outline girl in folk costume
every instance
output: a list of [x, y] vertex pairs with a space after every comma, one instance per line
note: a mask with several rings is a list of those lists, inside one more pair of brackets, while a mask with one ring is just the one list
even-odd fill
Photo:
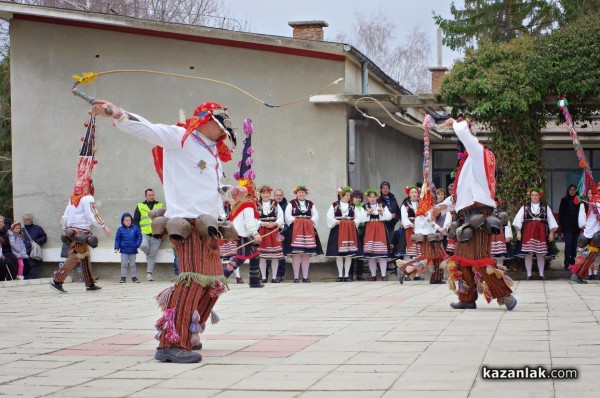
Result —
[[378, 202], [379, 193], [375, 190], [369, 188], [365, 193], [369, 202], [364, 206], [364, 210], [361, 222], [366, 222], [363, 249], [364, 257], [368, 259], [368, 262], [371, 273], [371, 281], [377, 280], [376, 276], [377, 268], [377, 263], [379, 264], [382, 281], [387, 281], [386, 271], [387, 267], [387, 261], [390, 256], [389, 247], [389, 240], [384, 222], [390, 220], [392, 216], [387, 207]]
[[[229, 263], [231, 258], [234, 256], [237, 250], [237, 241], [224, 239], [219, 239], [219, 247], [221, 260]], [[218, 221], [221, 222], [229, 221], [229, 219], [231, 212], [231, 202], [228, 200], [223, 200], [223, 211], [219, 215]], [[234, 272], [236, 279], [236, 284], [245, 284], [241, 276], [239, 268], [235, 268]]]
[[[493, 234], [492, 237], [491, 248], [491, 252], [492, 256], [496, 259], [497, 264], [503, 266], [504, 262], [508, 255], [507, 244], [511, 242], [513, 237], [512, 226], [509, 220], [506, 220], [506, 224], [502, 232], [498, 234]], [[501, 200], [497, 198], [497, 203], [501, 205]], [[501, 220], [504, 225], [505, 220]], [[507, 213], [501, 213], [503, 215]]]
[[278, 203], [273, 199], [271, 199], [271, 194], [273, 190], [270, 186], [264, 185], [258, 190], [260, 197], [258, 204], [258, 210], [260, 218], [260, 226], [259, 233], [263, 238], [260, 243], [259, 249], [260, 261], [259, 265], [262, 278], [261, 283], [267, 283], [267, 260], [271, 260], [271, 267], [272, 283], [278, 283], [276, 278], [279, 260], [284, 258], [281, 235], [274, 230], [280, 231], [284, 224], [284, 216], [283, 211]]
[[326, 254], [329, 257], [335, 257], [338, 270], [338, 275], [337, 282], [348, 282], [352, 280], [349, 275], [352, 258], [359, 253], [359, 244], [357, 230], [357, 223], [361, 223], [357, 216], [355, 206], [351, 201], [352, 189], [348, 186], [338, 188], [338, 201], [334, 202], [330, 207], [327, 214], [327, 224], [330, 230]]
[[578, 224], [583, 229], [578, 240], [578, 247], [583, 250], [582, 254], [577, 256], [575, 260], [575, 264], [569, 265], [569, 270], [572, 272], [571, 281], [582, 284], [588, 283], [583, 278], [589, 275], [589, 278], [593, 280], [598, 272], [598, 266], [597, 261], [600, 248], [600, 182], [595, 190], [592, 188], [588, 194], [589, 201], [586, 212], [584, 206], [580, 206], [578, 218]]
[[350, 281], [352, 281], [353, 272], [356, 276], [356, 280], [361, 281], [365, 280], [363, 276], [364, 261], [361, 257], [363, 256], [364, 236], [365, 224], [364, 219], [365, 219], [364, 215], [365, 211], [363, 203], [364, 195], [362, 191], [358, 190], [353, 190], [351, 196], [352, 205], [354, 205], [355, 217], [358, 221], [357, 227], [357, 231], [359, 242], [359, 251], [356, 258], [355, 256], [352, 260], [352, 264], [350, 270]]
[[537, 265], [540, 279], [545, 280], [544, 273], [545, 257], [550, 253], [548, 248], [554, 240], [554, 233], [558, 227], [558, 225], [549, 206], [541, 202], [541, 198], [543, 194], [543, 190], [539, 188], [532, 188], [528, 193], [530, 196], [530, 201], [523, 205], [519, 210], [513, 222], [517, 236], [517, 240], [521, 241], [521, 252], [519, 256], [524, 257], [527, 274], [527, 280], [531, 279], [533, 255], [537, 256]]
[[319, 218], [317, 209], [312, 201], [305, 199], [308, 192], [307, 186], [299, 185], [292, 189], [297, 198], [292, 200], [288, 203], [285, 212], [285, 222], [289, 227], [288, 234], [286, 238], [286, 253], [290, 253], [292, 257], [292, 263], [294, 275], [294, 283], [299, 283], [299, 274], [301, 268], [303, 277], [302, 279], [304, 283], [310, 283], [309, 274], [310, 260], [310, 256], [323, 254], [319, 237], [316, 230]]
[[[401, 205], [401, 219], [406, 235], [406, 254], [405, 259], [413, 259], [420, 256], [420, 248], [418, 244], [413, 238], [415, 233], [414, 226], [416, 214], [419, 204], [420, 189], [415, 186], [406, 186], [405, 191], [408, 197]], [[423, 280], [418, 273], [417, 273], [413, 280]]]
[[225, 272], [225, 276], [229, 276], [232, 272], [240, 266], [247, 260], [249, 260], [249, 284], [251, 288], [260, 288], [264, 287], [260, 280], [258, 251], [256, 246], [261, 240], [261, 236], [258, 231], [260, 226], [259, 215], [254, 198], [249, 195], [249, 190], [245, 187], [236, 187], [231, 190], [231, 195], [233, 202], [230, 219], [238, 234], [238, 249], [236, 254], [226, 268]]

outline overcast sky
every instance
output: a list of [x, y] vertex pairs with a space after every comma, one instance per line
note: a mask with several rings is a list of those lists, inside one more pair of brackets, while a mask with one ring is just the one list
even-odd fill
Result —
[[[247, 20], [253, 33], [266, 34], [291, 37], [293, 29], [287, 25], [291, 21], [316, 20], [325, 20], [329, 25], [325, 30], [325, 40], [335, 40], [336, 35], [341, 32], [349, 33], [354, 23], [356, 12], [364, 13], [368, 16], [376, 14], [381, 8], [389, 18], [397, 26], [396, 40], [400, 41], [410, 34], [414, 28], [418, 27], [429, 36], [431, 45], [431, 65], [435, 66], [437, 62], [436, 37], [437, 28], [432, 17], [432, 10], [445, 17], [450, 17], [450, 0], [308, 0], [296, 1], [282, 0], [227, 0], [232, 17], [242, 21]], [[444, 46], [443, 53], [443, 66], [450, 66], [455, 58], [460, 58], [461, 54], [453, 52]], [[463, 3], [459, 0], [455, 2], [457, 6], [461, 7]]]

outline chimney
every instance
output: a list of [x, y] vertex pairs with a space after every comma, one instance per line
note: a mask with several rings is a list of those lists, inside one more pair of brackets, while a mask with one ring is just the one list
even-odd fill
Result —
[[288, 23], [289, 26], [293, 28], [293, 38], [299, 39], [310, 40], [317, 40], [321, 41], [324, 39], [324, 35], [323, 28], [329, 26], [327, 22], [320, 20], [315, 20], [311, 21], [293, 21]]
[[434, 94], [440, 94], [440, 90], [441, 84], [449, 68], [445, 67], [437, 66], [439, 67], [430, 67], [428, 71], [431, 71], [432, 82], [431, 87], [431, 92]]

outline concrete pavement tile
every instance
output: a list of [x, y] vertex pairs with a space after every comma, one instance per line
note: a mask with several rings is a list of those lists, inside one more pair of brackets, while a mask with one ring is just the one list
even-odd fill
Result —
[[387, 364], [373, 365], [341, 365], [334, 370], [337, 372], [366, 373], [391, 373], [399, 375], [406, 371], [410, 365]]
[[75, 387], [65, 389], [62, 393], [63, 393], [65, 397], [118, 397], [127, 396], [136, 392], [144, 390], [150, 386], [158, 384], [159, 381], [155, 380], [141, 379], [113, 379], [105, 378], [103, 379], [97, 379]]
[[343, 390], [339, 391], [307, 391], [302, 393], [297, 397], [302, 398], [378, 398], [383, 396], [384, 392], [382, 391], [370, 391], [364, 390], [352, 391]]
[[87, 383], [95, 378], [72, 377], [71, 375], [58, 377], [44, 377], [37, 375], [13, 381], [11, 384], [19, 385], [36, 386], [58, 386], [67, 387], [76, 386]]
[[244, 378], [237, 383], [231, 386], [231, 389], [238, 390], [306, 390], [325, 376], [328, 372], [263, 372], [257, 373], [250, 377]]
[[303, 391], [276, 391], [264, 390], [262, 391], [258, 390], [254, 391], [234, 390], [220, 392], [213, 397], [218, 398], [293, 398], [298, 396]]
[[0, 385], [0, 395], [5, 395], [11, 397], [21, 396], [30, 397], [40, 397], [45, 396], [54, 392], [60, 391], [64, 389], [64, 387], [58, 386], [52, 386], [46, 385], [42, 386], [34, 385], [25, 385], [10, 383]]
[[304, 364], [308, 365], [312, 364], [316, 365], [331, 364], [337, 364], [344, 363], [357, 354], [357, 351], [348, 351], [344, 352], [300, 352], [293, 355], [278, 362], [284, 364]]
[[465, 398], [469, 397], [469, 390], [431, 390], [427, 391], [419, 390], [392, 390], [385, 392], [382, 396], [382, 398], [408, 398], [406, 397], [415, 398]]
[[185, 389], [164, 389], [153, 387], [148, 388], [130, 395], [127, 397], [134, 398], [155, 398], [159, 397], [180, 398], [189, 398], [192, 396], [195, 398], [207, 398], [212, 397], [220, 393], [223, 390], [193, 390], [193, 391]]
[[400, 377], [395, 373], [363, 373], [341, 372], [335, 371], [328, 374], [309, 388], [309, 390], [325, 390], [338, 391], [345, 390], [349, 391], [364, 390], [380, 390], [384, 391], [390, 388], [393, 383]]
[[387, 364], [411, 364], [418, 358], [420, 354], [416, 352], [381, 353], [377, 352], [360, 352], [343, 363], [345, 364], [362, 364], [369, 365], [386, 363]]

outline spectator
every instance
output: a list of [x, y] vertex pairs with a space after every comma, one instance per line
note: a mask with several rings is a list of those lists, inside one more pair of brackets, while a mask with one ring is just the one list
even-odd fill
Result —
[[569, 265], [575, 264], [576, 251], [579, 234], [578, 216], [581, 203], [576, 204], [574, 200], [578, 194], [576, 185], [570, 184], [567, 189], [567, 193], [561, 200], [559, 208], [559, 224], [565, 241], [564, 264], [564, 269], [567, 270]]
[[118, 228], [115, 237], [114, 249], [115, 253], [121, 253], [121, 278], [119, 283], [126, 283], [127, 269], [129, 265], [130, 268], [131, 277], [133, 283], [140, 283], [139, 279], [137, 278], [136, 259], [137, 250], [140, 246], [142, 242], [142, 236], [141, 232], [137, 226], [132, 224], [132, 217], [130, 213], [126, 212], [122, 214], [121, 221], [121, 227]]
[[[47, 242], [47, 235], [41, 226], [34, 224], [34, 216], [30, 213], [25, 213], [22, 217], [24, 225], [24, 231], [28, 238], [25, 242], [28, 254], [30, 254], [32, 249], [31, 244], [31, 240], [35, 241], [37, 244], [41, 246]], [[36, 279], [40, 268], [42, 264], [42, 261], [30, 258], [29, 261], [29, 272], [25, 279]]]
[[16, 277], [18, 269], [18, 264], [16, 256], [12, 252], [9, 238], [7, 233], [8, 229], [5, 223], [6, 219], [0, 215], [0, 244], [2, 249], [0, 255], [0, 281], [8, 280], [12, 280]]
[[29, 268], [29, 258], [25, 244], [25, 234], [23, 233], [21, 223], [17, 221], [11, 224], [10, 230], [8, 232], [12, 253], [16, 256], [17, 260], [18, 268], [16, 279], [19, 280], [24, 280], [24, 271], [28, 272]]
[[153, 209], [163, 208], [164, 204], [155, 200], [155, 192], [150, 188], [145, 190], [145, 201], [138, 204], [134, 212], [134, 223], [141, 231], [143, 240], [139, 250], [143, 251], [146, 255], [147, 259], [147, 281], [153, 281], [153, 273], [156, 261], [156, 257], [161, 243], [161, 239], [154, 238], [152, 235], [151, 220], [148, 214]]
[[385, 181], [380, 184], [380, 196], [378, 202], [382, 204], [387, 207], [392, 216], [392, 220], [385, 221], [385, 224], [388, 235], [388, 239], [391, 239], [394, 233], [395, 226], [400, 219], [400, 207], [394, 194], [390, 192], [391, 187], [389, 182]]
[[[284, 193], [282, 189], [274, 189], [274, 198], [281, 208], [284, 215], [288, 203], [287, 199], [284, 197]], [[285, 275], [286, 266], [285, 257], [279, 260], [278, 265], [277, 274], [275, 279], [275, 283], [278, 283], [282, 282]], [[281, 231], [281, 234], [285, 237], [289, 228], [285, 222]], [[288, 253], [284, 253], [284, 256], [290, 254]]]

